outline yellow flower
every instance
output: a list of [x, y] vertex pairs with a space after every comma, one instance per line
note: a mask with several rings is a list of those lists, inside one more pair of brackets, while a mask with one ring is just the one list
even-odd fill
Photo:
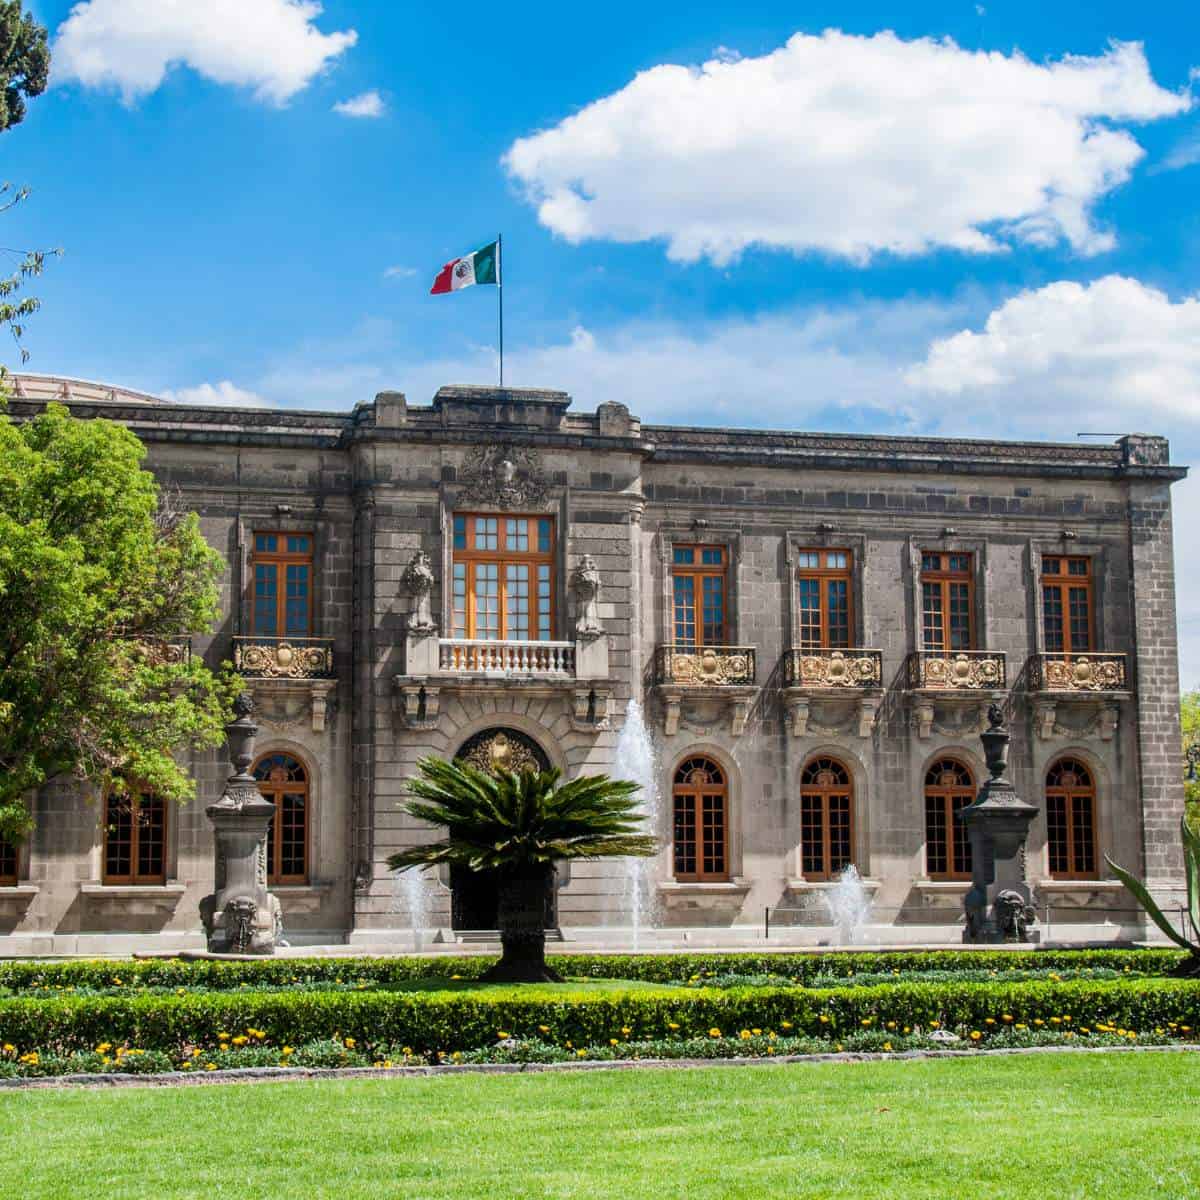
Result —
[[677, 1023], [673, 1022], [669, 1022], [667, 1027], [673, 1031], [677, 1031], [681, 1026]]
[[751, 1032], [747, 1029], [742, 1029], [739, 1034], [740, 1039], [747, 1040], [751, 1037]]
[[620, 1032], [624, 1035], [628, 1036], [632, 1031], [630, 1027], [622, 1027]]
[[939, 1028], [941, 1024], [937, 1021], [930, 1021], [930, 1028], [935, 1029]]
[[576, 1056], [580, 1058], [585, 1057], [587, 1052], [585, 1049], [580, 1049], [576, 1051]]
[[549, 1032], [549, 1026], [545, 1025], [539, 1025], [538, 1030], [543, 1033]]
[[824, 1014], [820, 1014], [819, 1019], [819, 1023], [825, 1024], [829, 1023], [830, 1019], [828, 1015]]
[[[406, 1056], [411, 1056], [413, 1052], [411, 1047], [406, 1046], [402, 1048], [402, 1053]], [[439, 1057], [441, 1053], [439, 1050]]]
[[862, 1018], [860, 1023], [863, 1027], [867, 1027], [871, 1025], [872, 1021], [872, 1018]]
[[218, 1032], [218, 1039], [224, 1041], [229, 1039], [230, 1035], [226, 1032]]
[[896, 1021], [888, 1021], [886, 1024], [887, 1029], [892, 1030], [896, 1028]]
[[980, 1040], [983, 1034], [979, 1031], [972, 1031], [970, 1035], [971, 1040], [976, 1041]]
[[348, 1037], [344, 1039], [344, 1044], [346, 1048], [354, 1048], [356, 1045], [356, 1041], [353, 1037]]
[[462, 976], [459, 974], [454, 974], [449, 977], [453, 980], [462, 980]]
[[506, 1039], [510, 1037], [510, 1033], [507, 1031], [501, 1030], [496, 1032], [499, 1039]]
[[1045, 1023], [1042, 1019], [1038, 1018], [1033, 1020], [1033, 1024], [1038, 1027], [1042, 1027]]
[[15, 1050], [15, 1046], [9, 1043], [4, 1043], [3, 1048], [3, 1053], [13, 1053]]
[[762, 1031], [760, 1028], [752, 1028], [751, 1033], [756, 1036], [761, 1035]]
[[[102, 1054], [107, 1053], [111, 1048], [111, 1044], [107, 1042], [103, 1042], [96, 1047], [96, 1052]], [[13, 1047], [5, 1045], [5, 1049], [10, 1051]]]
[[789, 1029], [793, 1028], [793, 1023], [786, 1021], [781, 1021], [781, 1028], [785, 1029]]
[[294, 1048], [284, 1045], [281, 1050], [281, 1053], [285, 1058], [291, 1056], [294, 1052]]
[[239, 1035], [231, 1039], [233, 1045], [240, 1047], [246, 1045], [250, 1039], [244, 1035]]
[[209, 1071], [216, 1070], [216, 1064], [210, 1062], [205, 1064], [205, 1069]]
[[718, 1028], [714, 1027], [709, 1030], [709, 1036], [715, 1038], [721, 1037], [721, 1032]]
[[842, 1044], [836, 1044], [836, 1052], [843, 1052], [844, 1048]]
[[893, 1050], [892, 1042], [889, 1041], [884, 1044], [883, 1049], [885, 1052], [889, 1052]]
[[985, 1024], [990, 1026], [995, 1024], [995, 1020], [989, 1017], [985, 1019]]
[[1006, 1013], [1002, 1015], [1002, 1021], [1011, 1023], [1014, 1020], [1011, 1014]]
[[611, 1046], [616, 1046], [619, 1044], [618, 1039], [614, 1038], [610, 1038], [609, 1041]]

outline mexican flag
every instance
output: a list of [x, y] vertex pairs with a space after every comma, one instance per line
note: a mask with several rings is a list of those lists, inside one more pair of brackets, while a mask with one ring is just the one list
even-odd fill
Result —
[[452, 260], [443, 266], [434, 281], [430, 294], [434, 295], [452, 292], [477, 284], [500, 284], [500, 272], [498, 242], [493, 242], [465, 256]]

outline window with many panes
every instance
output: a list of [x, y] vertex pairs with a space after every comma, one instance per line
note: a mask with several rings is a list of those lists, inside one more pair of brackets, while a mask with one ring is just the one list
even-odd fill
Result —
[[1086, 765], [1072, 758], [1063, 758], [1052, 764], [1046, 777], [1046, 809], [1048, 864], [1051, 877], [1067, 879], [1097, 878], [1097, 858], [1095, 824], [1096, 793], [1092, 776]]
[[699, 545], [674, 545], [672, 555], [672, 573], [674, 640], [677, 645], [688, 646], [722, 645], [727, 642], [726, 599], [728, 555], [725, 546]]
[[0, 886], [13, 886], [17, 884], [18, 865], [17, 846], [0, 836]]
[[817, 758], [807, 764], [801, 775], [801, 865], [804, 878], [812, 880], [832, 879], [853, 861], [852, 838], [853, 787], [849, 771], [840, 761], [830, 758]]
[[1049, 654], [1060, 654], [1067, 657], [1092, 651], [1094, 647], [1094, 631], [1092, 577], [1092, 560], [1085, 556], [1045, 555], [1042, 561], [1042, 584], [1045, 651]]
[[957, 814], [975, 799], [973, 777], [968, 768], [954, 759], [943, 759], [932, 764], [925, 776], [926, 856], [927, 873], [931, 878], [953, 880], [970, 878], [972, 867], [971, 851], [966, 827]]
[[292, 756], [282, 753], [271, 753], [259, 759], [253, 771], [260, 793], [275, 805], [269, 834], [268, 884], [295, 884], [308, 882], [309, 800], [309, 783], [305, 767]]
[[103, 836], [103, 882], [110, 884], [161, 884], [165, 882], [166, 804], [161, 798], [141, 795], [131, 791], [127, 795], [110, 792], [106, 799]]
[[674, 838], [673, 847], [674, 878], [681, 881], [720, 881], [728, 879], [728, 794], [724, 773], [718, 764], [705, 757], [691, 757], [681, 763], [675, 774], [673, 789]]
[[922, 555], [921, 582], [923, 648], [928, 651], [966, 651], [974, 649], [972, 558], [970, 553], [925, 551]]
[[554, 576], [554, 521], [551, 517], [460, 514], [453, 517], [452, 622], [455, 637], [488, 640], [553, 640], [554, 634], [555, 581]]
[[798, 622], [799, 647], [803, 649], [829, 649], [848, 648], [851, 643], [852, 614], [851, 609], [851, 579], [852, 557], [850, 551], [842, 549], [803, 549], [797, 554]]
[[253, 596], [251, 633], [265, 637], [307, 637], [312, 632], [313, 539], [311, 533], [261, 532], [255, 534], [251, 566]]

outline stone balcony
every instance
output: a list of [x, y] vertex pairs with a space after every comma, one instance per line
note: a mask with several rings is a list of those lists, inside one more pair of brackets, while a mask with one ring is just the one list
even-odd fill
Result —
[[191, 638], [187, 637], [145, 639], [142, 643], [147, 661], [152, 665], [187, 665], [191, 660], [192, 653]]
[[756, 684], [756, 652], [753, 646], [691, 646], [679, 644], [666, 644], [658, 647], [655, 654], [653, 675], [655, 688], [663, 707], [664, 732], [668, 736], [676, 735], [686, 705], [691, 719], [705, 725], [711, 724], [712, 713], [724, 710], [728, 713], [730, 733], [739, 737], [744, 730], [750, 708], [760, 690]]
[[943, 736], [969, 736], [985, 728], [987, 707], [994, 701], [1003, 700], [1007, 686], [1007, 657], [1001, 652], [982, 650], [924, 650], [911, 653], [906, 660], [905, 680], [913, 724], [919, 738], [928, 739], [934, 731]]
[[233, 639], [234, 669], [246, 682], [254, 697], [256, 709], [267, 723], [283, 728], [309, 714], [313, 732], [324, 732], [326, 724], [329, 697], [336, 684], [333, 638], [238, 636]]
[[402, 726], [412, 729], [431, 729], [438, 723], [442, 691], [508, 693], [519, 691], [526, 696], [568, 694], [574, 727], [592, 731], [607, 728], [612, 687], [608, 675], [608, 637], [602, 633], [582, 635], [574, 641], [440, 638], [433, 629], [410, 629], [406, 642], [405, 674], [393, 676], [394, 708]]
[[1125, 653], [1089, 653], [1071, 656], [1060, 654], [1039, 654], [1031, 657], [1026, 668], [1027, 687], [1032, 700], [1035, 731], [1043, 740], [1097, 736], [1106, 741], [1114, 737], [1119, 723], [1121, 703], [1131, 698], [1127, 680], [1127, 662]]
[[869, 737], [873, 731], [883, 695], [881, 650], [866, 648], [791, 648], [784, 656], [782, 667], [783, 682], [782, 695], [790, 733], [795, 737], [820, 736], [855, 733], [860, 737]]

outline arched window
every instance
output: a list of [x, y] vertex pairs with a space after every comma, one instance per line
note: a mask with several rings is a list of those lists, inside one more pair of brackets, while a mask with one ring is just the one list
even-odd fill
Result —
[[680, 764], [675, 774], [673, 788], [674, 834], [673, 862], [675, 879], [682, 881], [719, 881], [728, 879], [728, 791], [724, 772], [718, 764], [706, 757], [689, 757]]
[[18, 867], [17, 854], [17, 847], [0, 836], [0, 886], [15, 886], [18, 881], [17, 876]]
[[815, 758], [805, 766], [801, 778], [801, 849], [802, 873], [807, 880], [831, 879], [852, 862], [852, 825], [853, 785], [847, 768], [834, 758]]
[[926, 774], [924, 788], [925, 808], [927, 873], [932, 879], [970, 879], [972, 866], [971, 851], [966, 826], [956, 817], [960, 810], [974, 801], [975, 791], [972, 774], [966, 766], [953, 759], [942, 759], [932, 764]]
[[141, 795], [131, 791], [127, 794], [109, 793], [105, 801], [103, 849], [103, 883], [116, 885], [149, 885], [165, 883], [166, 805], [161, 798]]
[[1050, 875], [1057, 878], [1095, 878], [1097, 874], [1097, 859], [1095, 829], [1095, 787], [1090, 770], [1076, 758], [1062, 758], [1052, 764], [1047, 773], [1046, 782], [1047, 843]]
[[284, 753], [273, 753], [264, 756], [255, 764], [254, 773], [260, 792], [276, 806], [269, 834], [268, 883], [277, 885], [308, 882], [309, 784], [306, 769], [296, 758]]

